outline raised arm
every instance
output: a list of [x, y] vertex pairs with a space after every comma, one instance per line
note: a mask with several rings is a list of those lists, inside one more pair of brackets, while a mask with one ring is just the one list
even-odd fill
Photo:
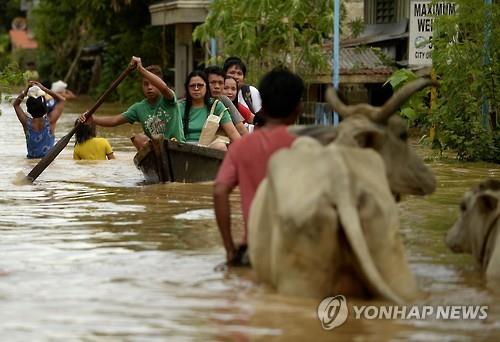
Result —
[[138, 72], [160, 91], [163, 96], [168, 100], [174, 100], [174, 93], [166, 84], [161, 78], [144, 68], [141, 61], [140, 57], [132, 57], [131, 63], [136, 63]]
[[13, 106], [17, 116], [24, 129], [26, 127], [28, 118], [26, 114], [20, 106], [24, 98], [27, 94], [28, 88], [29, 90], [30, 85], [28, 85], [19, 95], [15, 100], [13, 103]]

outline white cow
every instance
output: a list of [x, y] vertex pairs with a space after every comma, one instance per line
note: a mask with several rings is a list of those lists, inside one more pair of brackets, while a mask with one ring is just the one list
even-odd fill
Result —
[[[336, 131], [327, 130], [325, 134], [307, 134], [316, 138], [304, 137], [298, 138], [291, 148], [279, 151], [269, 161], [267, 178], [261, 183], [253, 202], [249, 220], [249, 255], [258, 279], [274, 286], [281, 293], [321, 298], [357, 287], [357, 294], [377, 295], [399, 303], [415, 298], [418, 294], [418, 289], [405, 257], [404, 247], [400, 237], [398, 211], [393, 194], [403, 192], [422, 194], [433, 192], [436, 180], [430, 171], [407, 144], [406, 125], [402, 126], [400, 118], [391, 116], [397, 108], [393, 98], [400, 98], [396, 103], [402, 104], [401, 93], [395, 95], [382, 109], [365, 105], [357, 105], [358, 112], [352, 112], [353, 107], [343, 105], [331, 90], [329, 96], [338, 112], [346, 118]], [[414, 92], [430, 83], [418, 81], [418, 86], [414, 83], [402, 90], [407, 98], [409, 86]], [[326, 136], [334, 142], [325, 146], [319, 142]]]
[[500, 282], [500, 180], [491, 180], [484, 181], [465, 194], [460, 206], [461, 210], [461, 215], [447, 234], [445, 242], [450, 249], [457, 253], [471, 253], [477, 261], [485, 273], [488, 280], [494, 279]]
[[298, 138], [291, 149], [278, 152], [269, 163], [268, 175], [259, 188], [251, 209], [249, 223], [249, 251], [252, 264], [259, 279], [275, 286], [280, 293], [322, 298], [342, 289], [342, 278], [338, 272], [352, 272], [366, 286], [366, 292], [379, 295], [396, 302], [415, 297], [417, 293], [417, 286], [407, 264], [399, 231], [398, 209], [387, 182], [384, 163], [379, 154], [372, 150], [341, 146], [334, 144], [323, 146], [310, 137]]
[[387, 175], [392, 192], [396, 195], [401, 194], [426, 195], [434, 192], [436, 187], [436, 181], [432, 172], [415, 153], [408, 142], [408, 130], [406, 121], [399, 116], [394, 114], [399, 107], [415, 92], [434, 83], [428, 79], [422, 78], [407, 84], [396, 93], [381, 107], [376, 107], [366, 104], [347, 106], [339, 99], [333, 88], [328, 89], [326, 97], [328, 101], [344, 119], [338, 128], [330, 126], [290, 127], [294, 134], [314, 137], [325, 145], [334, 141], [339, 144], [374, 149], [380, 153], [386, 166]]

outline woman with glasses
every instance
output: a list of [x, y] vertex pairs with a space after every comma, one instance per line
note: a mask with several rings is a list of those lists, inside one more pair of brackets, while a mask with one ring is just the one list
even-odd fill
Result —
[[[230, 115], [223, 104], [211, 98], [207, 77], [203, 71], [195, 70], [190, 73], [187, 78], [185, 84], [185, 89], [186, 99], [179, 103], [179, 110], [183, 118], [183, 123], [185, 138], [188, 143], [198, 143], [204, 126], [210, 113], [218, 117], [217, 119], [219, 126], [231, 142], [241, 138], [232, 122]], [[220, 138], [217, 138], [207, 146], [209, 147], [223, 150], [227, 150], [226, 141]]]

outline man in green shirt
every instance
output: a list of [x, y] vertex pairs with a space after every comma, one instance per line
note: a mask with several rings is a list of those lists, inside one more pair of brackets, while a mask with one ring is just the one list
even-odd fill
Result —
[[[91, 116], [91, 120], [97, 125], [107, 127], [112, 127], [127, 123], [140, 122], [145, 134], [135, 134], [132, 138], [135, 147], [139, 149], [143, 147], [153, 135], [159, 134], [163, 134], [166, 139], [174, 138], [178, 141], [183, 142], [185, 141], [183, 130], [182, 121], [175, 94], [166, 84], [162, 79], [162, 74], [159, 66], [153, 65], [143, 68], [140, 57], [132, 57], [131, 64], [135, 64], [138, 70], [143, 77], [142, 82], [142, 87], [145, 99], [132, 105], [123, 113], [112, 116]], [[84, 113], [80, 118], [81, 121], [85, 122]]]

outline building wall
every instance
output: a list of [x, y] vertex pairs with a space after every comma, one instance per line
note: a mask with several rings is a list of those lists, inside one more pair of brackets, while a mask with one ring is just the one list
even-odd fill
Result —
[[389, 7], [393, 7], [394, 11], [393, 13], [394, 15], [392, 21], [388, 22], [398, 22], [405, 18], [409, 18], [409, 12], [410, 0], [364, 0], [364, 10], [365, 22], [368, 24], [372, 24], [383, 23], [385, 22], [377, 22], [377, 9], [382, 16], [384, 14], [380, 13], [381, 9], [384, 5]]
[[359, 19], [364, 22], [364, 0], [352, 0], [344, 3], [346, 11], [346, 18], [343, 24], [342, 29], [342, 38], [346, 37], [350, 37], [352, 34], [351, 30], [348, 24], [353, 21]]

